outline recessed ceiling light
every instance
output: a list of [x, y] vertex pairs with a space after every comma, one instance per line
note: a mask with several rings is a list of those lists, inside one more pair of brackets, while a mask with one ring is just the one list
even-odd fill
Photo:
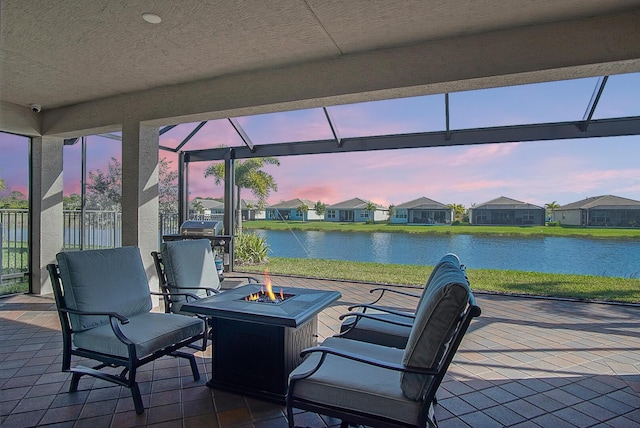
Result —
[[161, 22], [161, 18], [157, 15], [153, 13], [143, 13], [143, 15], [142, 16], [145, 21], [152, 24], [158, 24]]

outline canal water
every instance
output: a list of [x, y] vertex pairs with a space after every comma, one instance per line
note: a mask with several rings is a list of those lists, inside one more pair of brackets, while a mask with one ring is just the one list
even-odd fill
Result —
[[640, 278], [640, 242], [636, 241], [555, 237], [505, 237], [462, 235], [438, 235], [391, 233], [353, 233], [337, 232], [253, 230], [257, 234], [266, 238], [270, 257], [329, 259], [400, 264], [435, 265], [442, 256], [449, 252], [457, 254], [468, 268], [532, 271], [538, 272], [592, 275], [631, 278]]

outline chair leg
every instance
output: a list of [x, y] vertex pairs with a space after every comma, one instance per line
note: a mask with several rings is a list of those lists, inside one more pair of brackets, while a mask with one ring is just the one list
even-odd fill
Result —
[[292, 407], [289, 405], [287, 405], [287, 414], [288, 424], [288, 428], [294, 428], [294, 419]]
[[69, 390], [69, 392], [75, 392], [77, 391], [80, 378], [82, 375], [82, 373], [77, 373], [79, 372], [72, 371], [72, 375], [71, 382]]
[[194, 380], [195, 381], [199, 381], [200, 379], [199, 370], [194, 356], [190, 355], [188, 359], [190, 364]]
[[196, 360], [194, 355], [181, 352], [177, 351], [171, 352], [171, 356], [184, 358], [188, 360], [190, 364], [194, 380], [194, 381], [198, 381], [200, 380], [200, 376], [199, 371]]
[[142, 414], [144, 411], [144, 407], [139, 387], [136, 381], [130, 387], [131, 392], [134, 403], [135, 410], [138, 415]]

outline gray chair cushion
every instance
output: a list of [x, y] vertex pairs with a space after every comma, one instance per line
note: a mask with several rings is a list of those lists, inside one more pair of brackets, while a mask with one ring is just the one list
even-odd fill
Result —
[[[383, 321], [379, 321], [371, 319], [363, 318], [358, 321], [356, 325], [341, 337], [405, 349], [407, 342], [412, 328], [390, 324]], [[433, 280], [443, 266], [460, 266], [460, 261], [456, 254], [450, 253], [443, 257], [436, 265], [432, 271], [428, 279], [417, 303], [416, 308], [420, 306], [428, 292]], [[405, 323], [413, 323], [413, 318], [404, 317], [397, 315], [376, 313], [375, 310], [367, 309], [365, 313], [372, 314], [384, 320], [388, 320], [397, 321]], [[340, 331], [347, 331], [355, 321], [355, 317], [344, 322]]]
[[[459, 323], [459, 316], [464, 311], [468, 304], [470, 296], [470, 290], [464, 270], [460, 269], [460, 265], [453, 262], [445, 262], [439, 269], [437, 274], [433, 276], [429, 287], [416, 312], [416, 317], [407, 344], [402, 361], [407, 366], [427, 368], [436, 366], [440, 362]], [[401, 389], [407, 397], [414, 400], [420, 399], [424, 390], [429, 386], [433, 376], [404, 373], [401, 377]]]
[[[210, 242], [208, 239], [199, 239], [195, 240], [170, 241], [161, 243], [161, 253], [168, 285], [170, 290], [175, 293], [186, 292], [202, 297], [207, 297], [206, 290], [180, 290], [181, 287], [190, 287], [220, 289], [220, 283]], [[174, 302], [173, 311], [177, 312], [186, 300], [186, 296], [177, 296], [171, 300]]]
[[[117, 312], [125, 316], [130, 317], [150, 311], [152, 307], [148, 281], [138, 247], [122, 247], [113, 249], [61, 252], [56, 255], [65, 295], [65, 301], [69, 308], [84, 311], [107, 312]], [[109, 323], [108, 317], [69, 315], [73, 330], [78, 332]]]
[[452, 253], [449, 253], [444, 256], [441, 259], [434, 267], [425, 285], [424, 289], [416, 306], [416, 308], [420, 307], [421, 303], [425, 298], [434, 278], [438, 273], [440, 269], [443, 265], [452, 265], [457, 267], [461, 266], [460, 260], [457, 255]]
[[[129, 318], [129, 323], [120, 325], [122, 331], [135, 345], [137, 358], [141, 358], [157, 351], [186, 339], [202, 333], [204, 329], [204, 322], [198, 318], [172, 314], [149, 312]], [[116, 355], [128, 358], [127, 346], [116, 338], [110, 325], [103, 325], [92, 329], [76, 333], [73, 338], [74, 343], [76, 347], [112, 355]]]
[[[360, 318], [355, 326], [351, 328], [342, 337], [350, 339], [373, 343], [385, 346], [404, 349], [411, 331], [411, 327], [402, 326], [385, 322], [390, 321], [412, 324], [414, 319], [410, 317], [404, 317], [396, 314], [382, 313], [367, 310], [367, 313], [374, 316], [384, 321], [367, 318]], [[353, 319], [346, 321], [341, 328], [345, 330], [357, 321], [355, 316]]]
[[[388, 417], [415, 425], [422, 402], [406, 399], [400, 387], [400, 372], [381, 368], [335, 356], [328, 355], [320, 369], [309, 377], [295, 382], [294, 393], [295, 397], [330, 406], [334, 406], [383, 417]], [[321, 345], [354, 353], [367, 357], [399, 364], [402, 360], [403, 350], [342, 338], [328, 338]], [[319, 353], [309, 355], [290, 375], [303, 373], [314, 367], [320, 357]]]

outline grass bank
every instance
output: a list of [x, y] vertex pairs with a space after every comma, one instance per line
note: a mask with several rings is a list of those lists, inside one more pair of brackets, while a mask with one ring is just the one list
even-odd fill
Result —
[[424, 234], [453, 234], [539, 237], [548, 236], [640, 240], [640, 228], [596, 228], [557, 226], [481, 226], [472, 225], [430, 226], [391, 224], [385, 222], [372, 224], [348, 222], [343, 223], [337, 222], [312, 221], [308, 222], [293, 221], [257, 220], [243, 222], [243, 229], [292, 230], [305, 231], [371, 232], [409, 233]]
[[[469, 269], [467, 272], [472, 288], [479, 291], [495, 292], [582, 299], [594, 301], [605, 301], [631, 303], [640, 303], [640, 279], [619, 278], [581, 275], [555, 274], [507, 270]], [[433, 267], [429, 266], [386, 264], [315, 259], [301, 259], [272, 257], [267, 264], [251, 266], [236, 266], [237, 271], [262, 273], [268, 265], [270, 273], [353, 281], [420, 286], [424, 284]]]

